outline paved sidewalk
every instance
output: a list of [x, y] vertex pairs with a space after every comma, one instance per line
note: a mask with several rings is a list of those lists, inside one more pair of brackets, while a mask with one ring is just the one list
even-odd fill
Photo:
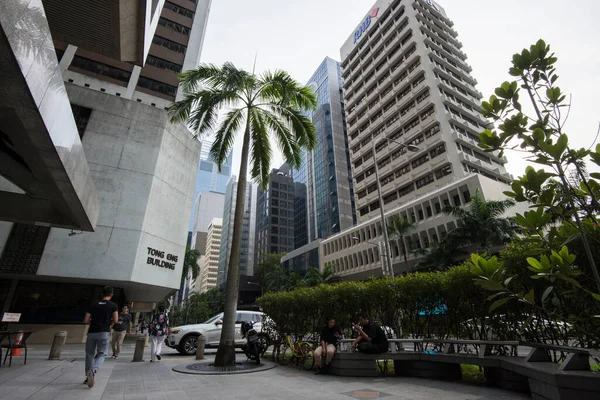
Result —
[[[12, 368], [0, 368], [0, 399], [18, 400], [22, 399], [51, 400], [91, 399], [106, 400], [121, 399], [125, 400], [206, 399], [289, 399], [293, 400], [308, 399], [348, 400], [352, 398], [378, 398], [410, 400], [426, 400], [527, 399], [527, 396], [492, 388], [462, 383], [452, 383], [412, 378], [384, 377], [378, 378], [344, 378], [332, 376], [317, 376], [312, 373], [292, 367], [279, 367], [265, 372], [237, 375], [204, 376], [175, 373], [170, 369], [175, 365], [193, 361], [192, 357], [184, 357], [174, 354], [165, 354], [161, 363], [131, 363], [132, 349], [126, 349], [120, 360], [107, 359], [97, 377], [95, 387], [90, 389], [83, 385], [84, 375], [83, 346], [76, 345], [66, 348], [63, 361], [46, 361], [47, 354], [41, 346], [33, 350], [26, 366], [22, 365], [22, 357], [15, 358]], [[246, 358], [242, 355], [238, 355], [239, 362]], [[148, 349], [145, 358], [149, 360]]]

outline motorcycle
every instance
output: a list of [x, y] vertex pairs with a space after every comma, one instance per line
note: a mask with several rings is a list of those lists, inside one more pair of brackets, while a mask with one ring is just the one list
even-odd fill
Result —
[[260, 364], [260, 354], [264, 353], [259, 342], [259, 334], [253, 326], [255, 324], [252, 322], [243, 322], [241, 326], [241, 333], [243, 338], [246, 338], [246, 342], [241, 348], [244, 353], [247, 357], [249, 359], [256, 362], [257, 365]]

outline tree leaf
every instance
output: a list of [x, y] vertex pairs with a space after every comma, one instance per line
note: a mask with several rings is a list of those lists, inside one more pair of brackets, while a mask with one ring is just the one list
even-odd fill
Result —
[[554, 288], [553, 286], [549, 286], [544, 292], [541, 299], [541, 300], [543, 304], [550, 293], [551, 293]]
[[505, 297], [507, 298], [503, 298], [496, 301], [490, 306], [489, 311], [491, 313], [499, 307], [500, 307], [513, 298], [511, 297]]

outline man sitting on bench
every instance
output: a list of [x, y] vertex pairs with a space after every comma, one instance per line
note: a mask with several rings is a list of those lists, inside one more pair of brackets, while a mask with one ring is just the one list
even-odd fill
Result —
[[352, 349], [358, 348], [358, 352], [366, 354], [380, 354], [388, 351], [388, 340], [382, 328], [377, 323], [370, 321], [368, 313], [363, 312], [359, 316], [359, 324], [353, 325], [354, 329], [358, 332], [359, 336], [355, 340], [352, 345]]

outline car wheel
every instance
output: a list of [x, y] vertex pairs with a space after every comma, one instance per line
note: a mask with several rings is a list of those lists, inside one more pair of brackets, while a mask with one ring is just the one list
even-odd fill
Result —
[[195, 355], [196, 353], [198, 339], [198, 335], [191, 335], [184, 337], [181, 342], [179, 348], [179, 352], [184, 355]]

